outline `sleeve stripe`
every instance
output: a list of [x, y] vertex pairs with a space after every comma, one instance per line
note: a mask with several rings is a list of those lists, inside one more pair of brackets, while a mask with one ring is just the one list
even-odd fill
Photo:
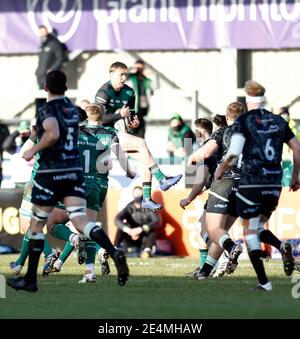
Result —
[[102, 103], [106, 104], [107, 102], [108, 101], [100, 97], [96, 97], [96, 101]]

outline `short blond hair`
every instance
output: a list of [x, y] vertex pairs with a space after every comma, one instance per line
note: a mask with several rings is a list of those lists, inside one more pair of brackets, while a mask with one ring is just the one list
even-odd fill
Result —
[[232, 102], [227, 106], [226, 113], [228, 117], [232, 120], [234, 120], [238, 117], [246, 112], [246, 108], [245, 107], [242, 103], [238, 102]]
[[245, 85], [244, 89], [247, 95], [249, 96], [256, 97], [260, 97], [264, 96], [265, 92], [265, 88], [262, 85], [255, 81], [251, 80], [250, 80], [246, 82]]
[[86, 106], [85, 110], [89, 118], [95, 121], [102, 121], [105, 110], [104, 106], [97, 103], [91, 103]]
[[111, 73], [118, 69], [126, 70], [128, 69], [127, 65], [121, 62], [116, 62], [114, 63], [110, 66], [109, 71]]

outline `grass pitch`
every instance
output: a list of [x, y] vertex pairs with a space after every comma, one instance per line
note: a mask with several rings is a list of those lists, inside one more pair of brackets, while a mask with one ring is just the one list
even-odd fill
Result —
[[[117, 284], [115, 266], [110, 260], [112, 273], [108, 276], [100, 276], [99, 267], [96, 266], [97, 282], [93, 284], [77, 284], [82, 276], [84, 268], [76, 263], [75, 258], [70, 258], [65, 265], [61, 273], [53, 274], [46, 277], [39, 276], [39, 290], [36, 294], [6, 288], [6, 298], [0, 299], [0, 318], [38, 318], [115, 319], [189, 319], [270, 318], [300, 318], [300, 299], [293, 298], [291, 292], [294, 284], [291, 277], [286, 277], [283, 271], [281, 261], [275, 260], [266, 263], [266, 270], [273, 284], [273, 292], [254, 292], [250, 290], [257, 285], [255, 274], [248, 260], [241, 261], [237, 270], [233, 275], [227, 275], [222, 278], [197, 281], [185, 278], [185, 274], [193, 270], [197, 263], [192, 258], [164, 257], [145, 260], [128, 258], [131, 278], [123, 288]], [[0, 255], [0, 272], [7, 277], [12, 276], [8, 266], [9, 262], [16, 259], [16, 255]], [[300, 292], [300, 285], [296, 291]], [[25, 273], [27, 268], [22, 268]], [[295, 272], [299, 279], [300, 275]]]

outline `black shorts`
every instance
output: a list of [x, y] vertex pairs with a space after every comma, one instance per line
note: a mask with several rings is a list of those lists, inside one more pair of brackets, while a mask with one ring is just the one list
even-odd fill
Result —
[[73, 170], [75, 171], [61, 172], [41, 173], [37, 173], [34, 179], [34, 185], [32, 191], [31, 203], [39, 205], [44, 206], [55, 206], [59, 201], [63, 201], [64, 197], [74, 196], [79, 197], [85, 199], [85, 184], [82, 171]]
[[237, 216], [236, 207], [236, 199], [235, 195], [238, 186], [239, 180], [229, 179], [221, 179], [213, 182], [210, 189], [209, 196], [207, 202], [206, 212], [208, 213], [227, 214], [235, 217]]
[[248, 219], [263, 215], [269, 218], [274, 210], [275, 210], [278, 204], [279, 199], [282, 187], [272, 187], [240, 187], [236, 195], [237, 205], [237, 211], [239, 216], [244, 219]]

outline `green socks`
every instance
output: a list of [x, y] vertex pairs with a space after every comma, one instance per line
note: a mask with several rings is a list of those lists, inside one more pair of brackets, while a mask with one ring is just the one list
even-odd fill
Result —
[[26, 233], [23, 238], [22, 242], [22, 246], [20, 255], [16, 261], [16, 265], [20, 265], [24, 266], [24, 264], [28, 255], [29, 249], [29, 241], [28, 234]]
[[45, 257], [46, 257], [52, 254], [52, 249], [49, 243], [46, 239], [45, 237], [44, 242], [44, 247], [43, 252]]
[[206, 260], [208, 253], [208, 249], [200, 249], [200, 259], [199, 257], [200, 261], [199, 263], [200, 269], [201, 269], [206, 261]]
[[[19, 257], [16, 261], [16, 265], [19, 265], [24, 266], [26, 260], [29, 252], [29, 242], [28, 233], [26, 233], [23, 238], [21, 252]], [[45, 238], [44, 243], [44, 247], [43, 252], [45, 257], [46, 257], [51, 254], [52, 254], [52, 249], [48, 241]]]
[[143, 198], [146, 199], [150, 199], [151, 197], [151, 182], [143, 182]]
[[161, 182], [164, 178], [165, 180], [165, 176], [161, 171], [158, 165], [156, 164], [151, 167], [150, 166], [150, 171], [153, 176], [155, 177], [158, 182]]
[[74, 248], [74, 246], [68, 241], [67, 241], [65, 246], [62, 252], [59, 257], [59, 259], [63, 262], [65, 262], [68, 257], [69, 257], [72, 252]]
[[[85, 264], [93, 264], [95, 263], [96, 249], [96, 243], [92, 241], [88, 241], [85, 243], [85, 247], [87, 254], [87, 258]], [[74, 246], [68, 241], [65, 246], [59, 258], [63, 263], [65, 262], [72, 252], [74, 248]], [[99, 249], [101, 248], [99, 245]]]
[[69, 240], [70, 235], [73, 234], [68, 227], [63, 224], [55, 224], [54, 226], [53, 224], [51, 231], [51, 235], [52, 235], [56, 238], [62, 240], [64, 240], [68, 242]]
[[85, 243], [85, 247], [87, 254], [87, 258], [85, 263], [86, 265], [90, 264], [94, 264], [95, 263], [96, 249], [96, 243], [93, 241], [88, 241]]

